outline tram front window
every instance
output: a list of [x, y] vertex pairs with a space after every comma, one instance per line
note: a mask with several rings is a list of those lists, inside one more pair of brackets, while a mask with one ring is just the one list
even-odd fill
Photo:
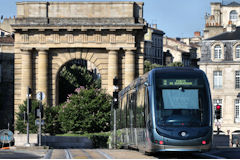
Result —
[[163, 89], [162, 92], [163, 105], [164, 104], [162, 111], [161, 109], [160, 113], [161, 112], [160, 118], [159, 116], [161, 122], [166, 125], [198, 125], [200, 124], [201, 116], [199, 109], [198, 98], [198, 90], [196, 89]]
[[207, 126], [210, 120], [209, 116], [209, 112], [207, 96], [205, 85], [198, 79], [159, 79], [156, 83], [155, 97], [156, 97], [155, 117], [157, 126], [161, 127], [166, 126]]

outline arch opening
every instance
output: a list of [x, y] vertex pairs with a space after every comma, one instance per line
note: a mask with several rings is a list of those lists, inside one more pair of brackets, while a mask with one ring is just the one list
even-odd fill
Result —
[[67, 100], [68, 96], [74, 93], [76, 89], [81, 87], [88, 88], [101, 88], [101, 77], [100, 73], [98, 69], [94, 64], [89, 61], [82, 59], [75, 59], [67, 62], [63, 65], [60, 68], [57, 74], [56, 93], [56, 103], [57, 105], [63, 103]]

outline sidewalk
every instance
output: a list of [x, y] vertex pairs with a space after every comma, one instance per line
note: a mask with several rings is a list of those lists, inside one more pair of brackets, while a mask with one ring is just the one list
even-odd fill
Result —
[[12, 148], [11, 146], [9, 150], [19, 152], [29, 153], [37, 155], [41, 157], [43, 158], [41, 159], [48, 159], [50, 158], [49, 153], [50, 155], [50, 150], [48, 146], [32, 146], [28, 147], [22, 146], [13, 146]]
[[[213, 148], [208, 152], [202, 153], [202, 155], [204, 155], [208, 158], [210, 157], [216, 159], [226, 159], [225, 156], [226, 158], [226, 153], [228, 153], [228, 157], [230, 152], [230, 154], [232, 153], [236, 155], [235, 153], [240, 153], [240, 148], [229, 147], [223, 146], [218, 146], [214, 148]], [[238, 156], [236, 157], [240, 158], [240, 156]]]

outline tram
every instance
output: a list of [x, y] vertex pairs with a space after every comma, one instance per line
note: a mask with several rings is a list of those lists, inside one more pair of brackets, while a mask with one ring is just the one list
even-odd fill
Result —
[[117, 144], [122, 147], [133, 148], [145, 153], [149, 153], [165, 151], [179, 151], [202, 152], [210, 150], [212, 143], [213, 131], [212, 108], [212, 104], [209, 84], [206, 75], [202, 70], [194, 68], [178, 67], [168, 67], [164, 68], [157, 68], [136, 79], [124, 89], [120, 91], [118, 95], [119, 101], [116, 111]]

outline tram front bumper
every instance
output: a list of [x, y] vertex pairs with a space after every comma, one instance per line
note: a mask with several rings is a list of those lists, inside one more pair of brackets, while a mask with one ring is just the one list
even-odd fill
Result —
[[196, 146], [190, 146], [192, 145], [187, 146], [175, 145], [177, 146], [169, 145], [163, 145], [153, 144], [149, 149], [150, 152], [154, 152], [169, 151], [179, 151], [194, 152], [202, 152], [210, 150], [211, 146], [211, 144], [200, 145]]

